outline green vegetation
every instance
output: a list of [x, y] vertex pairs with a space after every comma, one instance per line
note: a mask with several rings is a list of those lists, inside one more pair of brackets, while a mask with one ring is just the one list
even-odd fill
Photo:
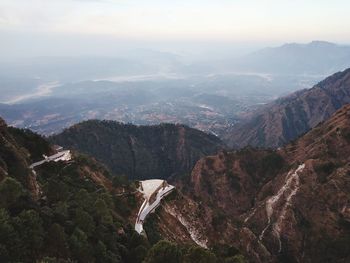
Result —
[[[39, 136], [29, 131], [11, 128], [0, 131], [3, 142], [0, 146], [0, 152], [1, 166], [6, 176], [0, 181], [0, 262], [123, 262], [141, 262], [141, 259], [134, 260], [135, 249], [146, 251], [149, 247], [148, 242], [141, 236], [133, 240], [134, 231], [125, 219], [135, 207], [135, 202], [129, 201], [133, 199], [118, 197], [108, 191], [102, 186], [93, 181], [92, 177], [111, 177], [106, 169], [90, 158], [78, 155], [72, 163], [68, 164], [62, 162], [54, 163], [47, 163], [37, 168], [37, 179], [30, 172], [27, 166], [30, 162], [52, 151], [48, 143]], [[38, 184], [40, 191], [40, 200], [34, 199], [31, 189], [34, 184]]]
[[181, 250], [176, 244], [168, 242], [169, 241], [161, 241], [152, 247], [153, 248], [149, 251], [148, 255], [145, 260], [145, 263], [161, 263], [165, 262], [172, 263], [177, 263], [181, 262], [182, 257]]
[[[166, 262], [173, 263], [219, 263], [224, 262], [231, 263], [245, 263], [246, 261], [242, 255], [238, 254], [238, 252], [235, 248], [227, 246], [220, 246], [211, 250], [204, 249], [200, 247], [196, 246], [186, 245], [177, 245], [168, 241], [162, 240], [152, 247], [149, 252], [144, 262], [147, 263], [162, 263]], [[223, 247], [220, 250], [219, 247]]]
[[17, 203], [18, 199], [24, 194], [24, 190], [21, 184], [13, 178], [9, 177], [6, 177], [0, 184], [0, 203], [1, 207], [7, 208], [12, 206]]
[[138, 179], [167, 178], [171, 175], [178, 174], [188, 174], [192, 169], [196, 162], [202, 157], [216, 153], [218, 149], [224, 147], [223, 143], [216, 137], [182, 125], [166, 124], [151, 126], [138, 126], [110, 121], [103, 121], [91, 120], [76, 125], [66, 130], [62, 133], [50, 138], [51, 141], [68, 148], [77, 150], [90, 155], [102, 162], [115, 174], [120, 175], [124, 175], [133, 180]]
[[157, 212], [155, 213], [151, 213], [148, 217], [143, 226], [147, 234], [147, 237], [149, 241], [153, 246], [155, 244], [162, 239], [159, 233], [158, 226], [159, 221], [158, 218], [158, 214]]
[[[134, 231], [122, 218], [115, 203], [120, 202], [117, 198], [98, 186], [83, 173], [79, 163], [74, 163], [68, 166], [63, 163], [50, 163], [43, 165], [38, 172], [39, 176], [39, 183], [42, 187], [42, 199], [37, 203], [15, 178], [8, 177], [0, 183], [0, 192], [1, 202], [0, 219], [1, 223], [0, 230], [0, 255], [1, 262], [15, 261], [20, 262], [33, 262], [40, 260], [49, 262], [54, 259], [73, 260], [80, 262], [142, 262], [131, 259], [134, 255], [132, 251], [142, 244], [145, 249], [149, 247], [148, 242], [140, 236], [138, 240], [133, 240]], [[122, 228], [122, 234], [118, 234]]]
[[42, 139], [39, 135], [27, 129], [17, 129], [12, 127], [8, 127], [9, 132], [18, 144], [22, 147], [26, 149], [30, 152], [30, 161], [33, 162], [41, 160], [43, 154], [49, 155], [53, 153], [50, 145], [47, 141]]

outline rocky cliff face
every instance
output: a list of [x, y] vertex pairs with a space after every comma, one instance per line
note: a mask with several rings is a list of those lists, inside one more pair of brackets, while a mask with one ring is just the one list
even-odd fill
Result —
[[181, 125], [164, 124], [155, 126], [142, 126], [126, 125], [111, 121], [88, 121], [76, 125], [66, 130], [62, 133], [51, 138], [51, 141], [63, 146], [76, 149], [81, 152], [86, 153], [96, 158], [105, 164], [116, 174], [124, 174], [133, 179], [161, 178], [166, 179], [174, 175], [189, 173], [197, 161], [204, 156], [216, 153], [219, 149], [225, 146], [216, 136], [206, 134], [200, 131]]
[[[240, 248], [252, 262], [346, 262], [350, 260], [349, 242], [350, 238], [350, 104], [339, 110], [327, 121], [319, 125], [295, 142], [277, 151], [267, 151], [248, 149], [229, 153], [225, 152], [201, 159], [194, 168], [190, 178], [178, 180], [177, 187], [181, 192], [178, 197], [167, 201], [159, 215], [159, 224], [162, 225], [162, 220], [169, 222], [174, 221], [167, 230], [160, 227], [163, 234], [171, 239], [176, 239], [177, 233], [182, 239], [186, 238], [200, 244], [211, 247], [218, 243], [233, 245]], [[175, 225], [183, 225], [183, 229], [175, 229]]]
[[300, 91], [267, 105], [251, 115], [248, 119], [237, 125], [227, 132], [223, 139], [231, 146], [241, 148], [248, 145], [259, 147], [269, 147], [276, 148], [285, 144], [303, 134], [321, 122], [328, 119], [333, 113], [344, 105], [350, 102], [350, 69], [337, 73], [321, 82], [311, 89]]

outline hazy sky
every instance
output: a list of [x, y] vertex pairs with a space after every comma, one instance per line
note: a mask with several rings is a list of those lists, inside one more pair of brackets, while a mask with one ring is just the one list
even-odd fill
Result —
[[20, 49], [19, 42], [28, 41], [29, 46], [32, 38], [41, 43], [40, 37], [54, 39], [64, 36], [68, 38], [91, 36], [103, 38], [116, 38], [131, 41], [202, 41], [252, 43], [308, 42], [312, 40], [324, 40], [343, 43], [350, 43], [350, 0], [345, 0], [0, 0], [0, 29], [1, 39], [0, 48]]

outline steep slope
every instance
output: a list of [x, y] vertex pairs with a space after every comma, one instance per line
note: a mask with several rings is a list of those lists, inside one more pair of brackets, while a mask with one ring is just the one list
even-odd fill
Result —
[[218, 149], [224, 147], [223, 143], [215, 136], [206, 134], [200, 131], [181, 125], [166, 124], [154, 126], [142, 126], [126, 125], [111, 121], [94, 121], [88, 121], [75, 125], [50, 139], [53, 142], [69, 148], [73, 148], [90, 155], [101, 161], [115, 173], [127, 175], [130, 178], [136, 179], [159, 178], [165, 179], [177, 174], [189, 173], [198, 159], [210, 154], [216, 153]]
[[51, 154], [52, 150], [48, 143], [35, 134], [27, 130], [19, 130], [7, 127], [6, 123], [0, 118], [0, 179], [4, 179], [6, 176], [11, 175], [28, 188], [32, 192], [34, 196], [37, 196], [39, 191], [35, 176], [28, 168], [30, 163], [38, 160], [42, 154]]
[[[154, 221], [153, 229], [157, 227], [168, 239], [193, 240], [199, 245], [211, 247], [220, 244], [232, 245], [241, 249], [251, 262], [348, 262], [350, 258], [349, 244], [350, 240], [350, 120], [350, 104], [337, 111], [328, 121], [319, 125], [295, 142], [277, 151], [246, 149], [233, 152], [222, 152], [218, 155], [206, 157], [198, 161], [190, 177], [179, 179], [176, 184], [178, 195], [164, 204]], [[165, 229], [163, 222], [171, 222]]]
[[280, 99], [263, 107], [255, 112], [246, 120], [227, 131], [224, 140], [231, 146], [241, 148], [248, 145], [259, 147], [278, 147], [287, 143], [314, 127], [319, 123], [329, 118], [333, 113], [344, 105], [350, 102], [350, 68], [344, 71], [334, 74], [310, 89], [297, 92], [289, 96]]
[[265, 198], [261, 198], [256, 207], [256, 211], [252, 213], [246, 222], [248, 228], [252, 229], [255, 235], [259, 235], [259, 239], [271, 254], [276, 254], [283, 260], [290, 258], [297, 262], [346, 262], [350, 260], [348, 246], [350, 239], [350, 216], [349, 211], [350, 191], [350, 169], [349, 165], [350, 143], [349, 137], [350, 125], [350, 106], [348, 105], [339, 110], [330, 120], [318, 126], [294, 143], [282, 149], [280, 153], [289, 163], [288, 172], [283, 173], [266, 185], [260, 193], [261, 197], [269, 195]]
[[73, 162], [50, 162], [37, 167], [35, 172], [29, 168], [29, 164], [39, 158], [43, 153], [48, 155], [54, 152], [49, 143], [39, 136], [29, 131], [16, 129], [7, 127], [4, 121], [0, 118], [0, 222], [0, 262], [69, 262], [74, 261], [83, 262], [135, 262], [133, 249], [139, 245], [149, 247], [148, 242], [141, 237], [134, 237], [134, 244], [130, 245], [130, 239], [134, 233], [129, 223], [129, 217], [134, 209], [137, 209], [135, 205], [135, 196], [119, 196], [117, 192], [126, 191], [132, 191], [130, 184], [112, 184], [109, 174], [105, 168], [92, 159], [75, 153]]

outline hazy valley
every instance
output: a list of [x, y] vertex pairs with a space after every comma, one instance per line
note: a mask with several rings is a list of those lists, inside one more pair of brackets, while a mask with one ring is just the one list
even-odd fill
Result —
[[[300, 89], [309, 88], [329, 75], [350, 66], [346, 63], [350, 52], [350, 48], [324, 42], [313, 42], [307, 45], [290, 44], [277, 48], [265, 49], [242, 57], [232, 58], [231, 62], [221, 61], [186, 62], [178, 55], [149, 51], [141, 51], [128, 58], [109, 59], [105, 58], [40, 58], [26, 61], [29, 64], [12, 62], [10, 67], [4, 65], [0, 78], [4, 91], [0, 97], [0, 111], [8, 123], [17, 127], [25, 127], [46, 135], [56, 133], [67, 127], [81, 121], [91, 119], [105, 119], [140, 125], [149, 125], [163, 123], [180, 123], [221, 136], [233, 125], [245, 118], [246, 114], [262, 105]], [[334, 56], [316, 62], [313, 57], [323, 52], [333, 52]], [[314, 62], [303, 68], [297, 66], [304, 65], [303, 58]], [[21, 75], [23, 79], [11, 77]]]
[[[38, 0], [4, 0], [0, 5], [0, 167], [0, 262], [49, 263], [301, 263], [350, 263], [350, 42], [348, 29], [350, 4], [345, 1], [321, 1], [316, 4], [306, 1], [194, 1]], [[321, 41], [312, 39], [329, 39], [334, 42]]]

